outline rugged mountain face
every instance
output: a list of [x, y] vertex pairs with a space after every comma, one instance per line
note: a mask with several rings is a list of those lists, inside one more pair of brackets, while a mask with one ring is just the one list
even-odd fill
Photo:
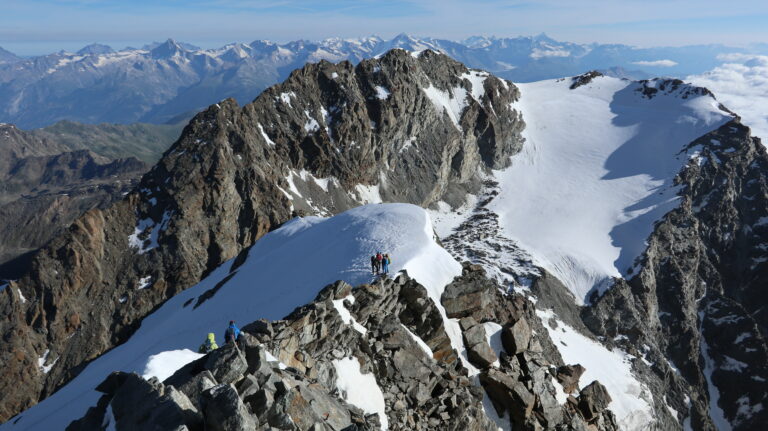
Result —
[[[577, 398], [565, 394], [562, 388], [578, 387], [580, 367], [554, 366], [562, 361], [543, 327], [533, 331], [527, 322], [536, 322], [532, 304], [521, 296], [504, 296], [479, 267], [465, 266], [463, 273], [448, 286], [442, 300], [450, 316], [460, 318], [473, 376], [468, 377], [444, 327], [442, 317], [424, 287], [404, 274], [354, 288], [341, 280], [321, 290], [314, 302], [299, 308], [281, 321], [260, 320], [247, 325], [239, 347], [229, 344], [183, 367], [162, 382], [154, 378], [147, 381], [135, 374], [113, 373], [98, 388], [104, 395], [85, 417], [72, 423], [67, 430], [92, 430], [110, 426], [125, 429], [171, 428], [185, 426], [189, 429], [264, 429], [327, 430], [334, 429], [491, 430], [512, 425], [517, 429], [616, 430], [612, 413], [604, 408], [610, 400], [599, 381], [586, 386]], [[488, 343], [487, 327], [502, 333], [503, 350], [497, 353]], [[489, 419], [485, 409], [492, 409], [498, 425]]]
[[690, 412], [686, 422], [694, 429], [757, 429], [768, 420], [767, 402], [768, 356], [766, 341], [768, 322], [763, 291], [765, 284], [765, 244], [768, 239], [764, 224], [768, 209], [766, 177], [768, 158], [759, 139], [750, 136], [749, 129], [735, 120], [691, 143], [687, 150], [696, 152], [693, 158], [676, 180], [682, 188], [680, 206], [664, 217], [655, 229], [636, 275], [627, 281], [620, 281], [581, 312], [584, 320], [596, 333], [611, 338], [624, 333], [628, 338], [625, 343], [635, 346], [648, 346], [654, 364], [651, 368], [664, 381], [663, 390], [679, 412]]
[[[733, 115], [726, 122], [714, 121], [710, 131], [688, 142], [670, 142], [671, 148], [651, 147], [643, 141], [642, 105], [652, 106], [673, 122], [677, 117], [670, 105], [681, 103], [704, 108], [700, 102], [713, 96], [705, 89], [691, 87], [674, 80], [655, 80], [620, 85], [607, 106], [615, 115], [612, 124], [631, 125], [638, 132], [623, 144], [607, 152], [607, 161], [598, 159], [600, 144], [591, 136], [593, 154], [609, 173], [598, 172], [599, 182], [589, 183], [587, 176], [577, 182], [579, 190], [598, 188], [608, 176], [615, 190], [617, 180], [628, 177], [629, 172], [615, 172], [623, 166], [631, 167], [631, 174], [655, 175], [650, 194], [628, 208], [631, 212], [618, 219], [618, 224], [608, 226], [607, 234], [624, 247], [614, 258], [622, 277], [615, 277], [606, 285], [596, 284], [581, 306], [577, 278], [566, 276], [584, 268], [584, 263], [566, 257], [562, 266], [552, 264], [551, 258], [561, 256], [574, 232], [567, 229], [558, 233], [559, 251], [541, 248], [546, 232], [536, 233], [540, 222], [532, 217], [522, 226], [539, 239], [538, 245], [516, 230], [504, 201], [509, 195], [522, 199], [526, 193], [508, 190], [521, 182], [513, 171], [532, 162], [537, 171], [547, 171], [544, 161], [553, 159], [541, 149], [557, 144], [547, 140], [547, 130], [559, 128], [551, 118], [541, 130], [529, 103], [539, 89], [535, 84], [521, 87], [521, 110], [527, 126], [525, 150], [513, 158], [513, 168], [485, 183], [484, 190], [454, 226], [444, 231], [443, 245], [455, 255], [481, 264], [493, 278], [536, 299], [537, 315], [545, 321], [557, 320], [569, 330], [597, 339], [611, 350], [626, 352], [640, 388], [626, 399], [646, 400], [646, 407], [635, 406], [636, 416], [623, 414], [618, 406], [614, 412], [625, 429], [758, 429], [765, 421], [766, 387], [765, 301], [759, 294], [764, 269], [765, 165], [768, 158], [760, 141]], [[564, 86], [565, 92], [544, 94], [566, 107], [571, 96], [593, 117], [600, 114], [575, 95], [584, 90], [595, 96], [612, 85], [611, 80], [590, 73], [549, 87]], [[676, 195], [674, 206], [651, 220], [649, 237], [639, 236], [643, 251], [633, 260], [625, 253], [633, 244], [627, 241], [627, 226], [640, 231], [640, 220], [632, 221], [631, 214], [651, 214], [670, 201], [662, 196], [671, 191]], [[592, 202], [589, 191], [570, 190], [573, 201], [559, 201], [557, 205], [576, 232], [592, 230], [601, 220], [593, 215], [582, 221], [583, 214], [567, 209], [572, 204], [586, 212], [579, 199]], [[581, 241], [579, 256], [599, 257], [599, 241]], [[663, 160], [647, 160], [671, 149], [676, 170], [663, 171]], [[633, 121], [620, 118], [629, 98], [641, 101], [632, 108]], [[579, 354], [565, 345], [559, 347], [564, 359], [572, 361]], [[573, 133], [567, 147], [577, 149], [581, 138]], [[632, 154], [631, 165], [617, 165], [616, 159]], [[655, 133], [664, 123], [654, 120], [653, 141], [664, 139]], [[599, 206], [612, 199], [610, 193], [600, 192]], [[582, 355], [583, 364], [601, 350], [593, 346], [590, 354]], [[557, 169], [567, 178], [572, 176], [564, 165]], [[608, 388], [614, 399], [621, 397], [615, 387]], [[567, 165], [581, 164], [577, 157], [571, 157]], [[554, 182], [558, 189], [567, 189], [569, 184]], [[579, 119], [582, 128], [589, 129], [589, 122]], [[684, 113], [681, 117], [693, 123], [692, 116]], [[559, 116], [553, 109], [543, 109], [550, 115]], [[530, 213], [542, 206], [534, 201]], [[613, 373], [605, 363], [604, 376]], [[533, 178], [534, 188], [542, 179]], [[610, 133], [607, 126], [600, 133]]]
[[[123, 353], [140, 358], [119, 367], [136, 371], [159, 341], [147, 333], [171, 317], [190, 327], [206, 312], [268, 315], [307, 301], [305, 287], [333, 273], [360, 280], [369, 279], [367, 255], [383, 245], [391, 251], [413, 240], [426, 250], [401, 249], [409, 277], [353, 289], [341, 282], [326, 289], [311, 304], [278, 321], [250, 324], [244, 355], [228, 348], [192, 363], [162, 383], [118, 373], [101, 385], [102, 398], [74, 427], [143, 427], [161, 418], [138, 414], [158, 407], [176, 426], [276, 426], [292, 420], [310, 429], [325, 412], [296, 408], [310, 399], [335, 411], [342, 426], [374, 427], [382, 404], [355, 400], [354, 385], [372, 373], [385, 406], [378, 422], [409, 428], [439, 428], [459, 407], [470, 430], [511, 424], [521, 429], [753, 429], [764, 421], [766, 388], [765, 315], [758, 288], [763, 285], [766, 151], [711, 93], [676, 80], [624, 81], [595, 74], [517, 86], [463, 66], [430, 50], [416, 55], [397, 49], [378, 59], [351, 63], [307, 65], [242, 109], [227, 99], [195, 117], [175, 144], [126, 199], [105, 210], [89, 212], [35, 257], [32, 271], [0, 291], [0, 306], [10, 318], [2, 327], [7, 342], [3, 408], [8, 415], [47, 396], [80, 372], [79, 378], [7, 427], [30, 428], [89, 400], [92, 380]], [[326, 220], [298, 219], [255, 241], [297, 213], [333, 215], [360, 203], [404, 201], [432, 208], [445, 249], [433, 245], [432, 227], [418, 214], [367, 206]], [[454, 259], [423, 257], [446, 252], [483, 266], [459, 268]], [[288, 368], [264, 366], [267, 350]], [[137, 413], [126, 408], [140, 394], [147, 395]], [[291, 259], [297, 249], [309, 257], [295, 269]], [[334, 252], [347, 264], [325, 271]], [[375, 212], [362, 224], [351, 214]], [[309, 227], [328, 222], [321, 236]], [[371, 407], [362, 413], [348, 404]]]
[[[1, 326], [8, 342], [3, 345], [2, 414], [5, 419], [46, 396], [78, 373], [86, 362], [126, 339], [138, 326], [140, 319], [168, 298], [195, 283], [226, 260], [231, 259], [271, 229], [300, 212], [335, 213], [363, 202], [394, 200], [427, 205], [438, 200], [459, 201], [467, 190], [477, 190], [483, 170], [505, 167], [509, 156], [519, 149], [522, 122], [511, 106], [517, 95], [515, 86], [482, 72], [467, 70], [462, 64], [430, 51], [417, 56], [397, 49], [379, 59], [362, 61], [359, 65], [322, 63], [309, 65], [293, 73], [285, 83], [265, 91], [255, 102], [240, 109], [232, 99], [219, 103], [194, 118], [175, 145], [142, 180], [136, 191], [107, 209], [89, 211], [35, 256], [30, 272], [1, 292], [0, 307], [8, 318]], [[138, 296], [125, 307], [120, 300], [128, 294]], [[43, 356], [44, 369], [37, 366], [35, 358]]]
[[7, 64], [19, 61], [21, 60], [19, 57], [12, 53], [2, 48], [0, 48], [0, 64]]
[[632, 71], [632, 78], [644, 77], [643, 74], [681, 77], [705, 72], [721, 64], [718, 55], [745, 52], [766, 54], [764, 47], [754, 46], [748, 49], [715, 45], [678, 47], [640, 48], [617, 44], [580, 44], [557, 41], [543, 34], [531, 37], [501, 38], [475, 37], [459, 42], [401, 34], [390, 40], [372, 37], [353, 39], [332, 38], [317, 42], [297, 41], [281, 44], [265, 41], [255, 41], [249, 44], [235, 43], [216, 49], [205, 50], [173, 40], [148, 45], [140, 49], [129, 48], [116, 52], [104, 45], [90, 45], [75, 53], [62, 52], [28, 59], [6, 56], [5, 64], [0, 49], [0, 121], [15, 123], [23, 128], [43, 127], [61, 120], [69, 120], [87, 123], [131, 123], [135, 122], [164, 123], [178, 116], [197, 112], [222, 99], [232, 96], [242, 104], [250, 102], [264, 89], [287, 78], [291, 71], [309, 62], [350, 60], [354, 63], [377, 56], [395, 48], [417, 51], [429, 49], [444, 53], [471, 67], [480, 68], [516, 82], [528, 82], [580, 74], [594, 69], [609, 70], [613, 75], [626, 76], [626, 71], [609, 69], [617, 67]]
[[70, 151], [68, 147], [55, 139], [40, 139], [35, 135], [20, 130], [10, 125], [2, 125], [0, 129], [0, 147], [6, 156], [0, 163], [0, 215], [4, 222], [0, 229], [0, 279], [18, 278], [28, 267], [32, 253], [61, 232], [87, 210], [94, 208], [104, 208], [120, 198], [137, 184], [139, 177], [148, 169], [145, 164], [134, 158], [110, 160], [86, 150]]

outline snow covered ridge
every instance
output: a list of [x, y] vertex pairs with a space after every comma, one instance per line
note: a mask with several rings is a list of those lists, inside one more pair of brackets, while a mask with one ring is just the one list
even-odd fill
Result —
[[628, 277], [637, 257], [645, 250], [645, 241], [652, 231], [654, 222], [677, 205], [677, 189], [673, 183], [675, 177], [688, 162], [689, 155], [680, 153], [689, 143], [733, 118], [708, 91], [674, 81], [659, 80], [634, 82], [597, 75], [583, 85], [574, 86], [566, 79], [519, 85], [522, 99], [513, 106], [520, 110], [527, 126], [522, 133], [526, 140], [521, 152], [512, 157], [512, 167], [495, 173], [501, 192], [489, 207], [498, 214], [505, 233], [533, 256], [534, 262], [557, 276], [583, 304], [592, 291], [600, 292], [609, 286], [613, 277]]
[[[222, 330], [230, 319], [245, 323], [262, 318], [273, 320], [282, 318], [299, 305], [311, 302], [320, 287], [341, 279], [357, 285], [371, 280], [369, 256], [379, 250], [388, 252], [393, 256], [392, 273], [405, 269], [428, 289], [431, 297], [439, 300], [443, 286], [461, 272], [461, 266], [434, 241], [431, 223], [425, 211], [410, 204], [384, 204], [359, 207], [331, 218], [310, 217], [295, 219], [260, 239], [251, 249], [245, 263], [230, 274], [230, 263], [222, 265], [197, 285], [176, 295], [142, 321], [140, 329], [126, 342], [93, 361], [74, 379], [50, 397], [19, 415], [20, 419], [7, 422], [0, 429], [36, 430], [41, 429], [61, 429], [73, 420], [83, 416], [89, 407], [95, 405], [99, 395], [94, 389], [111, 371], [119, 370], [163, 377], [197, 356], [192, 352], [204, 339], [207, 333]], [[233, 275], [212, 297], [194, 306], [202, 294], [230, 275]], [[303, 262], [301, 271], [296, 270], [297, 261]]]

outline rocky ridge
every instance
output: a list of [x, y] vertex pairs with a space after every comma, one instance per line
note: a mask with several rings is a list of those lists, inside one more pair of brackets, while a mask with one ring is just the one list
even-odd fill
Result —
[[[428, 51], [416, 56], [397, 49], [379, 59], [365, 60], [358, 65], [321, 62], [294, 72], [286, 82], [267, 90], [252, 103], [241, 108], [232, 100], [223, 101], [196, 116], [160, 162], [142, 178], [137, 190], [105, 210], [93, 209], [75, 221], [66, 233], [54, 239], [32, 259], [32, 270], [0, 293], [0, 310], [9, 318], [0, 325], [7, 342], [0, 353], [5, 364], [0, 384], [4, 396], [0, 410], [0, 418], [6, 419], [48, 395], [77, 374], [83, 364], [129, 337], [144, 316], [165, 300], [200, 280], [204, 275], [255, 242], [262, 235], [298, 213], [332, 214], [362, 203], [383, 200], [428, 204], [441, 200], [452, 202], [461, 200], [466, 191], [480, 188], [479, 171], [503, 167], [522, 144], [519, 133], [523, 123], [510, 104], [519, 96], [515, 86], [483, 72], [472, 71], [445, 56]], [[47, 351], [44, 370], [35, 363]], [[151, 277], [151, 284], [139, 290], [145, 277]]]
[[725, 419], [737, 430], [757, 429], [768, 420], [764, 406], [767, 402], [768, 354], [766, 339], [768, 320], [761, 291], [765, 283], [766, 265], [765, 245], [768, 239], [761, 220], [768, 215], [768, 184], [765, 173], [768, 168], [768, 156], [759, 139], [751, 137], [749, 130], [736, 119], [691, 143], [685, 150], [692, 159], [676, 180], [682, 188], [680, 205], [661, 220], [648, 241], [648, 248], [636, 266], [635, 275], [627, 281], [621, 280], [581, 311], [583, 320], [592, 331], [607, 338], [625, 335], [627, 348], [647, 356], [653, 364], [650, 368], [660, 381], [658, 392], [665, 394], [675, 410], [682, 413], [676, 418], [680, 424], [686, 422], [695, 429], [708, 430], [722, 429]]
[[[261, 320], [246, 326], [239, 346], [227, 345], [182, 368], [162, 383], [155, 379], [145, 380], [134, 374], [114, 373], [97, 388], [105, 394], [86, 416], [70, 424], [67, 430], [118, 429], [205, 429], [370, 430], [383, 429], [438, 430], [495, 430], [498, 426], [483, 413], [488, 408], [498, 412], [497, 420], [518, 429], [617, 430], [611, 411], [605, 409], [611, 398], [598, 381], [584, 387], [576, 398], [562, 391], [574, 392], [583, 369], [579, 366], [564, 366], [548, 336], [533, 315], [533, 305], [520, 295], [502, 295], [497, 285], [477, 266], [465, 265], [464, 272], [447, 287], [442, 302], [449, 317], [460, 318], [463, 337], [468, 347], [469, 371], [452, 347], [439, 311], [423, 287], [403, 273], [355, 288], [341, 281], [322, 289], [313, 303], [298, 308], [283, 320], [272, 322]], [[375, 385], [365, 388], [368, 394], [380, 392], [381, 411], [364, 411], [354, 405], [357, 400], [350, 385], [363, 383], [346, 381], [347, 367], [375, 378]], [[486, 328], [498, 325], [504, 349], [496, 353], [487, 342]]]
[[[768, 216], [766, 204], [766, 152], [763, 146], [737, 118], [690, 143], [682, 145], [679, 156], [690, 159], [674, 180], [679, 189], [680, 205], [658, 221], [648, 241], [648, 248], [636, 262], [627, 280], [619, 279], [601, 296], [595, 292], [585, 307], [577, 307], [574, 297], [562, 283], [542, 268], [536, 268], [526, 257], [525, 251], [493, 227], [478, 233], [471, 228], [477, 225], [494, 226], [495, 214], [484, 209], [495, 196], [493, 182], [487, 183], [476, 206], [454, 233], [441, 240], [454, 256], [480, 264], [507, 288], [530, 295], [539, 310], [552, 309], [558, 318], [585, 336], [598, 340], [609, 349], [619, 348], [632, 356], [632, 371], [653, 395], [652, 406], [655, 429], [758, 429], [766, 420], [766, 323], [764, 301], [757, 292], [764, 283], [765, 245], [764, 218]], [[652, 98], [664, 93], [673, 93], [683, 98], [693, 95], [710, 94], [707, 89], [692, 87], [677, 80], [642, 81], [637, 90], [643, 97]], [[572, 88], [579, 88], [599, 74], [588, 74], [572, 79]]]

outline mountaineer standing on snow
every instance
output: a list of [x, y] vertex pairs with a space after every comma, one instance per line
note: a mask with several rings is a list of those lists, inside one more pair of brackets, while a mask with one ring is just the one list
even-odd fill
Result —
[[382, 258], [383, 272], [384, 274], [388, 274], [389, 270], [389, 265], [391, 262], [390, 258], [388, 254], [384, 254]]
[[378, 262], [375, 255], [374, 255], [372, 256], [371, 257], [371, 262], [372, 274], [377, 275], [379, 272], [379, 267]]
[[240, 330], [235, 324], [234, 320], [230, 320], [228, 328], [225, 331], [224, 339], [226, 344], [233, 343], [234, 345], [239, 338], [240, 334]]
[[218, 346], [215, 341], [215, 337], [214, 333], [208, 333], [207, 338], [203, 344], [201, 344], [198, 350], [198, 353], [206, 354], [218, 348]]
[[383, 270], [383, 256], [381, 252], [379, 252], [381, 251], [377, 252], [375, 256], [377, 263], [377, 274], [381, 271]]

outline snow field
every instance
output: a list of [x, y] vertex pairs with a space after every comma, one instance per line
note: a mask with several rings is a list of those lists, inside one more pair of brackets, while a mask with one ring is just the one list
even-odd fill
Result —
[[[163, 378], [198, 356], [194, 352], [209, 332], [223, 331], [229, 319], [243, 325], [260, 318], [279, 319], [290, 313], [295, 307], [311, 302], [322, 287], [340, 279], [356, 285], [371, 281], [369, 257], [377, 251], [388, 252], [392, 257], [391, 272], [396, 273], [404, 269], [427, 289], [430, 297], [439, 305], [444, 286], [461, 272], [461, 265], [434, 241], [432, 226], [426, 211], [411, 204], [377, 204], [359, 207], [330, 218], [309, 217], [295, 219], [263, 237], [250, 250], [244, 264], [237, 269], [229, 280], [207, 301], [197, 304], [198, 297], [230, 275], [231, 261], [223, 264], [198, 284], [176, 295], [143, 320], [139, 329], [127, 342], [114, 348], [89, 364], [78, 376], [46, 400], [20, 414], [21, 419], [0, 425], [1, 430], [61, 430], [73, 420], [83, 416], [101, 395], [93, 389], [112, 372], [118, 370]], [[461, 333], [457, 323], [444, 319], [454, 348], [463, 351]], [[349, 402], [356, 403], [358, 399], [352, 395]], [[371, 374], [369, 383], [376, 384]], [[444, 318], [446, 313], [439, 307]]]
[[551, 272], [570, 289], [582, 304], [593, 289], [600, 291], [610, 286], [611, 277], [626, 276], [634, 261], [646, 248], [645, 241], [652, 231], [653, 223], [677, 205], [677, 190], [671, 181], [688, 161], [688, 156], [678, 154], [686, 144], [727, 122], [731, 117], [718, 109], [716, 100], [708, 95], [684, 98], [660, 93], [649, 100], [636, 90], [640, 84], [607, 77], [598, 77], [588, 84], [571, 90], [569, 79], [520, 84], [521, 99], [512, 107], [521, 111], [526, 127], [523, 132], [525, 140], [522, 151], [513, 157], [511, 167], [495, 173], [502, 193], [488, 206], [500, 216], [500, 222], [508, 236], [516, 241], [534, 257], [535, 262]]

